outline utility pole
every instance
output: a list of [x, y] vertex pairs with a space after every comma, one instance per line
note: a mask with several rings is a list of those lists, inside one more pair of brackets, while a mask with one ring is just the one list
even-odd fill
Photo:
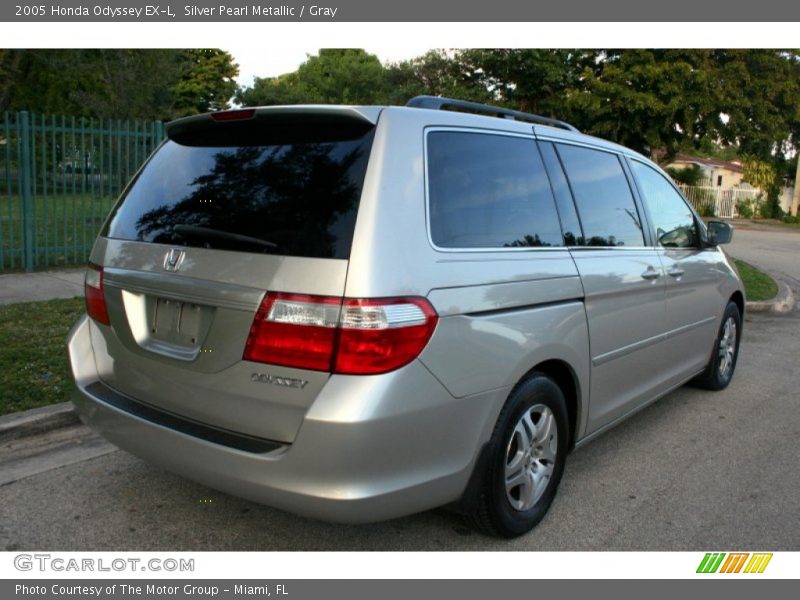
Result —
[[792, 201], [791, 205], [790, 212], [792, 216], [796, 216], [798, 213], [798, 206], [800, 203], [800, 150], [799, 148], [796, 156], [797, 160], [797, 167]]

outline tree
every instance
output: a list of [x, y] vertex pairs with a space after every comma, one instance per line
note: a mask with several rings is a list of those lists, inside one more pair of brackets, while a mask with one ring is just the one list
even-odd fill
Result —
[[0, 49], [0, 111], [4, 111], [8, 109], [11, 102], [11, 95], [19, 75], [23, 55], [20, 51]]
[[252, 87], [240, 90], [236, 97], [239, 103], [250, 106], [301, 103], [378, 104], [384, 102], [386, 95], [384, 68], [377, 57], [360, 49], [323, 49], [315, 56], [311, 56], [294, 72], [276, 77], [264, 78], [256, 78]]
[[545, 49], [471, 49], [467, 50], [433, 50], [420, 57], [382, 67], [377, 58], [361, 50], [322, 50], [292, 73], [256, 81], [254, 87], [240, 91], [237, 97], [244, 104], [285, 104], [309, 102], [401, 104], [414, 95], [431, 94], [492, 103], [570, 121], [580, 129], [650, 154], [670, 157], [682, 149], [731, 158], [744, 151], [770, 163], [800, 143], [800, 55], [796, 51], [774, 50], [635, 49], [607, 50]]
[[168, 117], [171, 98], [169, 87], [178, 79], [180, 66], [175, 50], [132, 50], [103, 49], [99, 50], [17, 50], [19, 63], [15, 80], [10, 85], [8, 109], [67, 114], [79, 116], [158, 118]]
[[236, 86], [232, 79], [238, 71], [229, 54], [219, 51], [210, 51], [161, 49], [157, 50], [115, 49], [45, 50], [7, 50], [0, 55], [0, 103], [0, 108], [11, 110], [26, 110], [43, 113], [69, 114], [73, 116], [154, 119], [167, 119], [226, 106]]
[[743, 180], [749, 183], [760, 190], [765, 190], [776, 181], [776, 172], [773, 166], [768, 163], [750, 155], [742, 156]]
[[240, 70], [229, 53], [218, 49], [181, 50], [181, 59], [185, 62], [181, 66], [179, 81], [171, 88], [174, 99], [173, 114], [180, 116], [225, 109], [229, 108], [229, 103], [237, 89], [235, 78]]
[[[746, 155], [741, 158], [744, 172], [743, 180], [749, 183], [759, 190], [756, 204], [762, 217], [777, 218], [783, 215], [779, 202], [780, 189], [776, 169], [769, 163], [761, 160], [751, 155]], [[766, 195], [766, 202], [763, 201]]]
[[703, 57], [686, 51], [542, 49], [478, 49], [457, 52], [452, 56], [464, 81], [472, 85], [476, 93], [506, 106], [572, 122], [581, 129], [647, 152], [651, 149], [666, 147], [672, 155], [684, 141], [705, 139], [710, 102], [706, 99], [710, 85], [703, 69]]
[[591, 51], [560, 49], [475, 49], [458, 52], [454, 60], [459, 62], [463, 71], [470, 73], [473, 82], [488, 91], [495, 101], [513, 108], [559, 119], [565, 119], [565, 102], [567, 91], [575, 87], [584, 67], [592, 64], [595, 53]]
[[582, 130], [607, 138], [647, 154], [656, 149], [666, 149], [668, 155], [673, 155], [679, 148], [694, 145], [708, 135], [711, 104], [708, 98], [709, 86], [708, 75], [697, 58], [682, 52], [647, 50], [608, 50], [597, 55], [595, 64], [585, 66], [573, 89], [569, 90], [565, 99], [571, 117]]
[[480, 81], [466, 61], [461, 60], [462, 53], [439, 49], [430, 51], [417, 58], [388, 65], [385, 70], [386, 88], [386, 103], [403, 105], [411, 98], [418, 95], [432, 95], [462, 99], [485, 103], [493, 100], [491, 91]]
[[311, 93], [300, 84], [297, 72], [293, 72], [274, 77], [266, 78], [255, 77], [252, 87], [237, 90], [235, 98], [237, 103], [246, 106], [266, 106], [275, 105], [298, 104], [313, 102], [319, 102], [319, 100], [311, 97]]
[[686, 168], [681, 168], [669, 167], [665, 169], [666, 171], [674, 181], [690, 186], [696, 186], [700, 185], [707, 180], [707, 177], [701, 166], [694, 164]]
[[798, 147], [800, 139], [800, 55], [795, 51], [752, 49], [748, 50], [718, 50], [713, 53], [714, 61], [717, 66], [716, 89], [716, 110], [726, 115], [727, 119], [720, 127], [718, 133], [723, 141], [737, 145], [743, 153], [754, 155], [764, 160], [776, 154]]
[[797, 52], [777, 50], [569, 50], [500, 49], [496, 50], [468, 50], [454, 53], [452, 60], [459, 63], [459, 70], [490, 92], [492, 101], [516, 108], [570, 121], [586, 132], [607, 138], [646, 153], [659, 149], [671, 156], [681, 149], [730, 148], [728, 153], [749, 152], [766, 160], [800, 144], [800, 71]]

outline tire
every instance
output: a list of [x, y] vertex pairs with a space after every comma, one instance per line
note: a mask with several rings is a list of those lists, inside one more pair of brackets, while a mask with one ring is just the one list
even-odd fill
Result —
[[526, 533], [539, 523], [547, 512], [554, 498], [562, 475], [569, 443], [569, 430], [565, 398], [559, 386], [550, 378], [540, 373], [534, 373], [513, 390], [502, 410], [487, 448], [488, 457], [478, 484], [475, 488], [468, 519], [473, 527], [491, 535], [512, 538]]
[[704, 372], [691, 382], [696, 386], [708, 390], [717, 391], [725, 389], [729, 384], [733, 376], [737, 361], [742, 329], [742, 323], [741, 314], [737, 305], [733, 302], [729, 302], [725, 309], [718, 333], [715, 339], [710, 360]]

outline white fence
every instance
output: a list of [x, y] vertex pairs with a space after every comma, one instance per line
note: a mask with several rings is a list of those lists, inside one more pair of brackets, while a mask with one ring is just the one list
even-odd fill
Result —
[[737, 205], [740, 201], [750, 200], [756, 202], [759, 190], [753, 189], [724, 188], [713, 186], [690, 186], [683, 184], [677, 184], [691, 204], [703, 215], [707, 215], [709, 205], [713, 206], [713, 214], [718, 217], [731, 218], [738, 216]]
[[787, 214], [791, 214], [792, 204], [793, 204], [794, 188], [792, 187], [785, 187], [781, 189], [781, 194], [779, 198], [780, 205], [782, 210]]

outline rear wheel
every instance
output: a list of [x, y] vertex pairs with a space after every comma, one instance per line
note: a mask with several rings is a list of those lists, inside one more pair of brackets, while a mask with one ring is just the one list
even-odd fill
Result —
[[543, 518], [554, 498], [563, 471], [569, 436], [566, 406], [563, 393], [556, 383], [545, 375], [536, 373], [514, 389], [503, 408], [490, 441], [488, 450], [489, 456], [480, 484], [475, 490], [477, 496], [470, 519], [473, 525], [484, 532], [505, 537], [515, 537], [529, 531]]
[[733, 302], [729, 302], [724, 313], [718, 334], [715, 340], [711, 358], [704, 372], [692, 382], [699, 387], [714, 391], [722, 390], [728, 386], [732, 378], [736, 365], [741, 334], [741, 316], [738, 306]]

